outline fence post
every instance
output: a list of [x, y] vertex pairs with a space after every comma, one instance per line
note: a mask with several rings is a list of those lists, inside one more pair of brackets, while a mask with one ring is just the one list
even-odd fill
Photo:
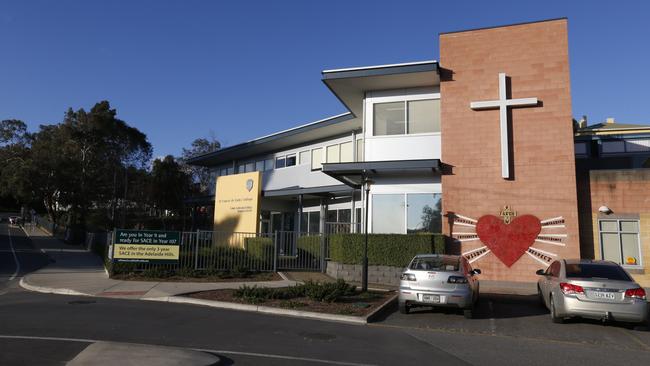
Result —
[[198, 266], [199, 250], [198, 251], [199, 245], [199, 232], [198, 228], [195, 237], [195, 241], [194, 245], [195, 253], [194, 269], [197, 270], [198, 270]]
[[324, 230], [324, 232], [320, 234], [320, 271], [323, 273], [327, 272], [326, 271], [326, 264], [325, 260], [326, 254], [326, 235], [327, 230]]
[[274, 247], [274, 253], [273, 268], [273, 272], [277, 272], [278, 262], [278, 234], [277, 236], [278, 232], [276, 231], [275, 230], [273, 235]]

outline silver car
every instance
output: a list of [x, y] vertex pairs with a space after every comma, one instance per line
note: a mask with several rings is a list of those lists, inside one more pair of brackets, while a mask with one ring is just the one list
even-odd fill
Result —
[[463, 309], [466, 318], [472, 318], [474, 307], [479, 297], [479, 281], [476, 275], [481, 273], [480, 269], [472, 269], [469, 263], [463, 256], [426, 254], [415, 256], [401, 276], [398, 303], [400, 312], [408, 315], [410, 308], [420, 306], [445, 307], [453, 307]]
[[571, 260], [567, 259], [554, 261], [546, 270], [538, 270], [537, 274], [541, 276], [538, 282], [538, 293], [541, 301], [550, 311], [552, 322], [561, 323], [567, 318], [572, 317], [582, 317], [606, 321], [611, 320], [629, 322], [646, 322], [648, 318], [648, 304], [645, 290], [631, 278], [629, 274], [619, 265], [610, 261], [577, 259]]

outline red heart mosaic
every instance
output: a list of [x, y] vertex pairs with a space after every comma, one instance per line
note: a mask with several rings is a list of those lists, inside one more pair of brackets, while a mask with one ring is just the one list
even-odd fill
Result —
[[511, 267], [527, 250], [534, 242], [541, 230], [541, 224], [539, 219], [532, 215], [524, 215], [514, 218], [509, 224], [505, 224], [501, 218], [491, 215], [487, 215], [480, 218], [476, 225], [476, 231], [480, 239], [506, 266]]

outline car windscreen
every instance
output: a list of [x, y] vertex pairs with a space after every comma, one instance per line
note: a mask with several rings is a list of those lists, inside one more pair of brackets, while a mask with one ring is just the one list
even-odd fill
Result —
[[422, 257], [420, 258], [415, 258], [411, 264], [410, 269], [415, 270], [424, 270], [447, 271], [459, 271], [460, 260], [459, 258], [449, 257]]
[[582, 263], [578, 264], [566, 264], [566, 278], [599, 278], [611, 280], [627, 281], [631, 281], [631, 279], [621, 267], [612, 265], [594, 264], [588, 264]]

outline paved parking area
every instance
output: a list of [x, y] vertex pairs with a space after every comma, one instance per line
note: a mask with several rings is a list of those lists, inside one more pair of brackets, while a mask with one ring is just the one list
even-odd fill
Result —
[[547, 310], [539, 303], [536, 295], [511, 295], [481, 294], [481, 299], [475, 319], [465, 319], [460, 311], [448, 309], [434, 309], [424, 308], [412, 309], [410, 314], [405, 315], [395, 311], [386, 313], [383, 318], [378, 319], [374, 326], [392, 327], [472, 335], [489, 335], [499, 337], [509, 337], [523, 340], [588, 345], [621, 349], [650, 351], [650, 330], [647, 325], [641, 326], [618, 323], [603, 324], [597, 321], [578, 319], [573, 319], [563, 324], [552, 323]]

